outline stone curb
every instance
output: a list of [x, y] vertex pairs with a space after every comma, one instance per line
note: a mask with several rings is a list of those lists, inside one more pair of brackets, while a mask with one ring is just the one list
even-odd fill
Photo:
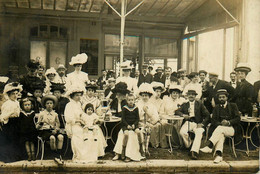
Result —
[[239, 172], [250, 173], [257, 173], [259, 170], [259, 160], [241, 161], [224, 161], [218, 164], [214, 164], [213, 161], [198, 160], [196, 161], [174, 160], [150, 160], [138, 162], [131, 162], [127, 163], [120, 161], [103, 160], [100, 164], [95, 163], [79, 164], [68, 161], [60, 168], [54, 161], [50, 160], [45, 160], [41, 165], [39, 160], [34, 164], [27, 161], [21, 161], [13, 163], [0, 163], [0, 172], [8, 173], [21, 172], [58, 172], [124, 172], [135, 173], [133, 172], [142, 173], [235, 173]]

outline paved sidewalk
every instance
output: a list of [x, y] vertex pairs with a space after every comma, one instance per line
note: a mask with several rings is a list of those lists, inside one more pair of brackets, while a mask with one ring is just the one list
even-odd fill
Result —
[[35, 174], [39, 172], [44, 173], [53, 172], [66, 173], [70, 172], [75, 173], [135, 173], [180, 173], [184, 174], [189, 173], [197, 173], [195, 174], [204, 173], [257, 173], [259, 170], [259, 160], [241, 161], [224, 161], [218, 164], [214, 164], [213, 161], [199, 160], [195, 161], [177, 160], [149, 160], [138, 162], [130, 162], [126, 163], [122, 161], [101, 160], [99, 163], [93, 163], [81, 164], [73, 163], [70, 160], [66, 161], [64, 165], [59, 167], [53, 160], [44, 160], [42, 165], [38, 159], [34, 164], [30, 162], [26, 161], [22, 161], [11, 163], [0, 163], [0, 172], [7, 173], [33, 173]]

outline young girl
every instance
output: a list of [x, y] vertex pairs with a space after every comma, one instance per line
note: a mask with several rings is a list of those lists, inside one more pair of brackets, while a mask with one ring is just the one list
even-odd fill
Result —
[[25, 144], [25, 148], [28, 156], [28, 161], [34, 160], [32, 161], [35, 161], [36, 160], [35, 155], [35, 148], [34, 143], [37, 139], [37, 131], [35, 127], [34, 121], [35, 113], [33, 110], [33, 108], [32, 101], [27, 98], [25, 98], [21, 100], [20, 103], [21, 110], [19, 118], [20, 126], [20, 139], [23, 144]]
[[107, 145], [107, 144], [101, 129], [99, 126], [102, 122], [99, 118], [94, 112], [94, 108], [92, 104], [90, 103], [88, 103], [85, 107], [84, 112], [85, 110], [85, 114], [82, 114], [81, 117], [81, 122], [82, 120], [84, 126], [83, 129], [83, 133], [84, 141], [88, 144], [87, 147], [89, 148], [87, 153], [89, 160], [87, 161], [95, 161], [100, 157], [104, 156], [105, 154], [104, 150]]
[[45, 108], [45, 110], [40, 112], [38, 116], [38, 121], [36, 125], [36, 127], [40, 132], [39, 131], [40, 138], [41, 136], [44, 141], [50, 141], [50, 144], [51, 150], [57, 150], [59, 157], [54, 159], [58, 164], [63, 163], [63, 161], [61, 157], [61, 151], [63, 144], [63, 140], [64, 138], [62, 134], [59, 134], [60, 123], [59, 121], [58, 114], [52, 109], [56, 106], [57, 102], [57, 98], [53, 95], [47, 95], [42, 98], [42, 104]]
[[115, 160], [119, 159], [119, 155], [121, 154], [121, 159], [126, 161], [127, 162], [131, 161], [129, 160], [140, 161], [143, 157], [141, 156], [145, 156], [144, 152], [143, 151], [143, 144], [141, 133], [142, 135], [142, 133], [138, 127], [139, 119], [139, 113], [138, 109], [135, 105], [135, 98], [133, 94], [128, 94], [127, 97], [127, 105], [124, 106], [122, 110], [121, 130], [118, 135], [118, 139], [115, 146], [114, 150], [116, 154], [116, 156], [112, 159]]

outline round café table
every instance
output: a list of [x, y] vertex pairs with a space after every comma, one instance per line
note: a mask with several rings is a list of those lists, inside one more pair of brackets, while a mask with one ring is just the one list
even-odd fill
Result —
[[[112, 137], [114, 130], [119, 124], [120, 126], [121, 118], [113, 116], [108, 118], [110, 119], [108, 120], [104, 120], [104, 124], [103, 122], [104, 127], [105, 137], [106, 141], [110, 139], [114, 145], [115, 143]], [[106, 125], [112, 123], [117, 123], [115, 124], [114, 124], [110, 132], [109, 131], [107, 127], [108, 126]]]
[[[164, 118], [167, 119], [168, 123], [170, 126], [169, 130], [168, 128], [168, 132], [169, 133], [165, 134], [168, 138], [168, 141], [170, 148], [168, 151], [171, 153], [173, 152], [173, 147], [171, 141], [172, 134], [173, 130], [173, 128], [175, 128], [178, 136], [179, 141], [182, 145], [181, 141], [182, 143], [181, 138], [179, 132], [179, 130], [178, 130], [173, 126], [184, 119], [185, 118], [175, 115], [169, 115]], [[177, 146], [176, 148], [178, 148]]]
[[[246, 150], [243, 150], [237, 149], [238, 151], [247, 152], [245, 153], [249, 156], [250, 151], [252, 152], [255, 151], [259, 151], [259, 144], [258, 145], [253, 142], [252, 139], [252, 134], [256, 129], [257, 133], [258, 143], [259, 143], [260, 137], [259, 132], [260, 118], [252, 117], [243, 117], [242, 115], [241, 120], [241, 121], [247, 123], [246, 131], [243, 131], [243, 138], [245, 139], [246, 143]], [[257, 149], [255, 150], [250, 150], [249, 148], [249, 142]], [[255, 124], [252, 128], [251, 130], [250, 127], [250, 126], [252, 123]]]

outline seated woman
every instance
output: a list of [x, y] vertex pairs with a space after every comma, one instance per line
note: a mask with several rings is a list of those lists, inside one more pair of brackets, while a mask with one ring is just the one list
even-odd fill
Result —
[[99, 119], [98, 115], [94, 113], [94, 108], [92, 104], [91, 103], [87, 103], [89, 104], [86, 104], [85, 109], [84, 108], [85, 113], [81, 115], [81, 119], [83, 127], [83, 136], [84, 140], [88, 145], [87, 144], [88, 149], [88, 153], [87, 154], [89, 159], [90, 159], [93, 161], [97, 161], [98, 159], [98, 157], [102, 157], [105, 155], [105, 151], [104, 151], [107, 145], [107, 144], [102, 131], [99, 125], [102, 124], [103, 120]]
[[[159, 111], [159, 113], [161, 121], [162, 126], [160, 138], [160, 144], [162, 148], [166, 148], [168, 147], [166, 134], [169, 132], [170, 126], [168, 123], [167, 117], [170, 115], [174, 115], [176, 110], [185, 102], [185, 99], [181, 97], [180, 96], [182, 92], [182, 87], [179, 85], [170, 85], [169, 90], [168, 89], [170, 96], [168, 97], [164, 97], [163, 101], [162, 106]], [[176, 121], [174, 124], [175, 129], [177, 133], [177, 135], [179, 131], [182, 123], [181, 119], [180, 121]], [[173, 142], [179, 142], [180, 140], [179, 136], [173, 136], [174, 141], [175, 139], [177, 140]]]
[[70, 102], [66, 105], [64, 114], [66, 123], [66, 131], [67, 135], [71, 138], [71, 147], [73, 154], [73, 156], [72, 161], [75, 162], [84, 163], [93, 161], [93, 159], [90, 159], [88, 155], [89, 149], [86, 147], [89, 147], [87, 142], [85, 141], [84, 140], [84, 130], [82, 126], [82, 115], [84, 115], [81, 104], [81, 98], [85, 89], [81, 86], [71, 86], [69, 90], [67, 91], [66, 96], [70, 97]]
[[142, 99], [137, 102], [137, 106], [139, 109], [139, 115], [140, 119], [139, 123], [139, 127], [141, 127], [145, 134], [149, 134], [150, 132], [150, 136], [148, 136], [147, 135], [146, 142], [146, 152], [148, 152], [148, 148], [149, 138], [150, 137], [150, 140], [152, 147], [158, 147], [160, 142], [159, 140], [160, 130], [161, 125], [159, 115], [156, 107], [150, 100], [151, 97], [154, 93], [153, 89], [151, 85], [152, 84], [144, 83], [140, 85], [139, 90], [139, 95], [141, 98]]
[[116, 96], [115, 100], [114, 98], [113, 100], [110, 104], [110, 109], [113, 111], [115, 111], [115, 116], [120, 117], [121, 117], [122, 107], [127, 104], [126, 99], [126, 93], [127, 95], [130, 91], [127, 88], [127, 84], [123, 82], [120, 82], [116, 84], [114, 89], [112, 89], [113, 94], [117, 95]]
[[53, 109], [57, 104], [57, 98], [53, 95], [47, 95], [42, 98], [42, 104], [44, 108], [45, 106], [45, 110], [40, 112], [38, 116], [38, 120], [36, 124], [36, 127], [39, 131], [39, 136], [45, 141], [50, 141], [50, 149], [58, 153], [58, 158], [57, 156], [54, 160], [59, 164], [60, 164], [64, 163], [61, 156], [61, 150], [63, 146], [63, 142], [64, 138], [62, 134], [59, 133], [60, 128], [60, 124], [59, 120], [58, 115]]
[[97, 86], [95, 81], [89, 81], [91, 82], [87, 82], [86, 85], [85, 90], [86, 88], [86, 95], [83, 95], [82, 100], [83, 105], [83, 109], [85, 108], [86, 104], [90, 103], [92, 104], [94, 108], [94, 112], [95, 112], [99, 115], [103, 114], [102, 113], [100, 108], [99, 108], [101, 104], [101, 102], [95, 95], [96, 89], [97, 91], [98, 86]]

